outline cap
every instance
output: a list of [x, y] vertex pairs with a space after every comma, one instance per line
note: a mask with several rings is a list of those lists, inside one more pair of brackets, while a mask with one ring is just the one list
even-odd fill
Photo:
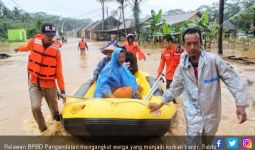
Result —
[[46, 23], [42, 25], [41, 32], [47, 35], [48, 36], [56, 36], [56, 28], [53, 24], [47, 23]]

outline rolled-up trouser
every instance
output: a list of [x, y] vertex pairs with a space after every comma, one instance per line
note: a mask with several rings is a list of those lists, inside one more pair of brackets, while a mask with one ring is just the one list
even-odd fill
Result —
[[57, 100], [57, 96], [56, 87], [48, 88], [44, 88], [38, 89], [40, 88], [36, 85], [31, 83], [29, 85], [29, 89], [31, 105], [33, 115], [39, 127], [40, 131], [43, 131], [47, 129], [46, 123], [41, 111], [42, 99], [43, 98], [45, 99], [50, 110], [52, 116], [55, 120], [59, 121], [59, 114]]
[[[213, 144], [213, 140], [215, 135], [217, 131], [217, 130], [213, 131], [208, 132], [210, 133], [205, 133], [203, 130], [203, 133], [198, 133], [200, 132], [195, 133], [193, 132], [187, 131], [187, 136], [185, 138], [185, 145], [189, 145], [192, 147], [186, 147], [186, 149], [197, 149], [197, 146], [199, 147], [198, 149], [205, 149], [207, 148], [202, 148], [202, 147], [207, 145], [211, 145]], [[195, 146], [196, 148], [194, 148]]]
[[172, 80], [166, 80], [166, 89], [170, 88], [170, 86], [172, 82]]
[[85, 48], [81, 48], [80, 51], [80, 55], [85, 55], [86, 53]]

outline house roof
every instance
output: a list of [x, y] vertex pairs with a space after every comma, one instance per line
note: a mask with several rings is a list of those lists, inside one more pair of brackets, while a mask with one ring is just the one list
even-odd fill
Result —
[[[86, 29], [86, 30], [90, 31], [97, 28], [99, 24], [100, 25], [102, 22], [102, 20], [98, 21], [94, 22], [95, 23]], [[120, 21], [112, 16], [110, 16], [103, 21], [107, 21], [107, 19], [114, 20], [120, 22]]]
[[195, 11], [186, 13], [178, 14], [174, 14], [163, 16], [163, 20], [168, 24], [170, 25], [175, 24], [189, 20], [196, 16], [198, 16], [200, 19], [202, 16], [202, 14], [198, 11]]
[[[135, 26], [135, 21], [132, 19], [126, 19], [125, 22], [126, 29], [134, 28]], [[118, 26], [108, 31], [110, 31], [124, 30], [124, 24], [123, 22], [120, 26], [119, 24], [119, 28]], [[141, 18], [139, 22], [139, 24], [145, 23], [144, 22], [149, 20], [150, 18], [151, 20], [151, 17], [147, 17], [145, 18]]]
[[87, 26], [86, 30], [90, 31], [96, 28], [101, 22], [102, 21], [95, 21], [97, 22], [93, 22], [93, 24], [91, 24], [88, 28]]
[[[131, 28], [135, 27], [134, 26], [134, 21], [131, 19], [126, 19], [125, 22], [126, 29]], [[124, 28], [124, 23], [123, 23], [119, 25], [119, 28], [118, 26], [112, 29], [112, 31], [121, 30], [125, 29]]]
[[82, 26], [75, 30], [77, 32], [78, 32], [85, 28], [87, 25], [83, 25], [85, 26]]
[[225, 21], [223, 24], [223, 29], [234, 30], [236, 29], [235, 25], [228, 21]]

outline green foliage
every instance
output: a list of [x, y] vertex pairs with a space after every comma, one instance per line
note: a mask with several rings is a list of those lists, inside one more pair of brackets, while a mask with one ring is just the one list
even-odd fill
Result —
[[209, 36], [211, 40], [216, 36], [217, 32], [217, 24], [216, 20], [214, 20], [211, 27], [209, 34]]
[[170, 26], [165, 22], [164, 23], [162, 27], [162, 30], [164, 35], [170, 34], [171, 32]]
[[157, 14], [156, 13], [153, 9], [152, 11], [151, 9], [152, 21], [150, 25], [150, 33], [153, 35], [156, 31], [157, 25], [159, 22], [162, 15], [162, 10], [161, 8]]
[[28, 38], [33, 37], [33, 35], [40, 32], [41, 26], [42, 24], [47, 22], [55, 25], [59, 31], [60, 31], [62, 24], [65, 22], [63, 31], [71, 31], [87, 24], [91, 22], [91, 20], [89, 19], [80, 19], [64, 18], [56, 15], [52, 15], [45, 13], [41, 12], [35, 13], [27, 13], [23, 11], [16, 8], [15, 7], [12, 11], [7, 8], [1, 3], [0, 4], [0, 36], [3, 40], [7, 38], [7, 30], [10, 29], [18, 28], [22, 28], [26, 29]]
[[[254, 24], [255, 26], [255, 17], [254, 19], [255, 13], [255, 0], [225, 0], [224, 13], [224, 18], [225, 22], [226, 20], [230, 21], [235, 24], [235, 26], [242, 30], [242, 31], [249, 32], [250, 26], [250, 24]], [[209, 6], [208, 5], [204, 5], [200, 6], [198, 10], [202, 12], [203, 12], [206, 10], [208, 10], [209, 16], [209, 22], [213, 22], [213, 21], [218, 19], [219, 7], [219, 2], [216, 2]]]
[[207, 9], [204, 13], [201, 19], [201, 24], [205, 25], [209, 25], [209, 10]]

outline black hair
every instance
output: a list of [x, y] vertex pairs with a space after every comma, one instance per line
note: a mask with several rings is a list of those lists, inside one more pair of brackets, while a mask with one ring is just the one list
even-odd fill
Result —
[[125, 46], [116, 46], [119, 48], [123, 49], [125, 52], [126, 50]]
[[170, 42], [170, 40], [173, 44], [173, 39], [171, 35], [169, 34], [168, 34], [164, 36], [163, 40], [167, 40], [165, 41]]
[[191, 28], [187, 29], [183, 34], [183, 38], [182, 36], [183, 43], [185, 43], [185, 38], [184, 38], [186, 34], [193, 34], [198, 33], [199, 34], [200, 42], [202, 45], [202, 40], [201, 31], [199, 29], [195, 28]]
[[125, 55], [125, 50], [122, 49], [120, 52], [120, 53], [124, 53]]
[[132, 38], [134, 41], [134, 36], [128, 36], [127, 39], [128, 40]]

